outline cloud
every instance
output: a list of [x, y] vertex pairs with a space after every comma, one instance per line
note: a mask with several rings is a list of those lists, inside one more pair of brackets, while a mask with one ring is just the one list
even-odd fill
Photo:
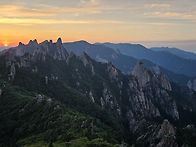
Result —
[[16, 18], [23, 17], [39, 17], [54, 16], [56, 12], [55, 11], [57, 10], [53, 9], [49, 9], [45, 8], [41, 9], [35, 8], [32, 7], [32, 8], [25, 7], [20, 5], [0, 5], [1, 15], [1, 17], [12, 17]]
[[94, 6], [99, 4], [98, 1], [99, 0], [80, 0], [80, 4], [86, 6]]
[[146, 18], [156, 18], [159, 20], [166, 21], [170, 19], [171, 20], [181, 20], [181, 22], [184, 21], [184, 23], [187, 23], [187, 21], [195, 22], [196, 18], [196, 9], [195, 5], [191, 4], [194, 1], [188, 0], [192, 2], [178, 1], [175, 0], [171, 1], [165, 1], [168, 3], [152, 3], [146, 4], [145, 3], [144, 8], [146, 8], [146, 12], [145, 10], [143, 13]]
[[156, 12], [151, 12], [145, 13], [143, 14], [147, 17], [155, 18], [170, 19], [186, 20], [193, 21], [193, 23], [196, 19], [196, 13], [192, 12], [191, 13], [187, 12], [174, 12], [176, 11], [172, 12], [170, 11], [166, 12], [168, 11], [165, 12], [161, 11], [163, 12], [159, 11], [154, 11]]
[[146, 9], [147, 8], [160, 9], [160, 8], [163, 9], [161, 8], [166, 9], [171, 8], [171, 4], [163, 3], [153, 3], [151, 4], [146, 4], [144, 5]]
[[100, 13], [100, 7], [97, 5], [91, 5], [88, 3], [93, 3], [91, 4], [98, 3], [94, 0], [89, 0], [91, 1], [83, 0], [82, 0], [81, 4], [77, 6], [53, 6], [45, 4], [40, 4], [35, 6], [33, 5], [30, 6], [22, 4], [2, 4], [0, 5], [1, 15], [0, 15], [1, 17], [14, 18], [20, 18], [27, 17], [34, 18], [53, 17], [59, 16], [64, 15], [62, 16], [71, 15], [75, 15], [75, 17], [77, 13], [79, 15], [86, 14], [96, 14]]
[[65, 24], [122, 24], [125, 23], [121, 21], [107, 20], [64, 20], [48, 19], [44, 19], [28, 18], [1, 18], [0, 16], [0, 24], [14, 24], [25, 25], [42, 24], [62, 24], [60, 25]]

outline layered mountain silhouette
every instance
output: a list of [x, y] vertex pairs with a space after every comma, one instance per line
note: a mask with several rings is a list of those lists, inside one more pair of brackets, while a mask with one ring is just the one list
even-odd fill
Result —
[[[185, 88], [177, 83], [173, 83], [165, 73], [164, 69], [153, 63], [146, 60], [138, 60], [104, 45], [98, 45], [90, 44], [84, 41], [63, 44], [60, 38], [56, 42], [50, 41], [46, 41], [39, 43], [35, 40], [30, 42], [26, 45], [21, 43], [16, 47], [7, 50], [0, 53], [0, 139], [0, 146], [83, 146], [87, 147], [92, 146], [104, 147], [127, 146], [165, 147], [178, 146], [195, 146], [196, 120], [196, 94], [192, 88]], [[123, 67], [131, 71], [123, 73]]]
[[171, 53], [182, 58], [196, 60], [196, 54], [191, 52], [186, 51], [176, 48], [161, 47], [153, 47], [155, 48], [150, 48], [151, 50], [156, 51], [163, 51]]
[[[104, 43], [105, 46], [112, 48], [125, 55], [126, 55], [139, 59], [145, 59], [150, 61], [168, 70], [178, 74], [183, 74], [183, 75], [195, 77], [196, 73], [196, 71], [194, 70], [192, 70], [196, 68], [196, 62], [195, 60], [189, 60], [181, 57], [180, 56], [178, 52], [178, 56], [176, 52], [176, 54], [164, 51], [160, 51], [158, 52], [148, 49], [141, 45], [137, 44], [132, 44], [122, 43], [118, 44], [108, 43]], [[191, 56], [189, 57], [192, 59]]]

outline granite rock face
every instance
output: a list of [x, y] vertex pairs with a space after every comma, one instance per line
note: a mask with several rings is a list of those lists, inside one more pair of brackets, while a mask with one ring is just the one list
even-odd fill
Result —
[[[169, 93], [172, 89], [169, 81], [165, 75], [160, 72], [154, 72], [154, 70], [149, 69], [145, 68], [141, 62], [136, 65], [132, 73], [134, 75], [129, 77], [128, 87], [127, 91], [129, 100], [127, 113], [126, 115], [129, 122], [129, 127], [131, 132], [135, 134], [141, 134], [137, 136], [138, 142], [145, 142], [145, 141], [149, 142], [154, 146], [161, 147], [166, 146], [164, 147], [176, 146], [175, 137], [168, 138], [164, 137], [164, 133], [167, 134], [171, 134], [175, 136], [174, 132], [175, 132], [172, 126], [169, 122], [165, 120], [161, 126], [161, 128], [159, 124], [154, 124], [148, 121], [154, 119], [163, 117], [168, 116], [174, 120], [179, 120], [179, 113], [175, 99], [171, 97]], [[158, 144], [153, 143], [153, 140], [158, 137], [160, 141]], [[149, 132], [153, 132], [155, 136], [148, 137], [150, 136]], [[142, 132], [148, 127], [146, 133]], [[160, 127], [160, 130], [156, 130]]]
[[151, 70], [146, 68], [142, 62], [138, 62], [135, 66], [132, 72], [132, 75], [136, 77], [138, 80], [139, 84], [141, 87], [145, 87], [150, 81], [153, 82], [157, 83], [159, 82], [161, 87], [163, 88], [170, 91], [172, 90], [171, 87], [171, 85], [169, 81], [166, 76], [162, 73], [160, 71], [159, 67], [157, 66]]
[[176, 132], [174, 128], [170, 123], [168, 120], [164, 120], [158, 133], [157, 137], [160, 141], [159, 142], [156, 146], [157, 147], [178, 147], [178, 144], [176, 142]]
[[133, 104], [131, 108], [135, 108], [133, 106], [136, 106], [136, 112], [140, 112], [141, 117], [142, 116], [154, 116], [152, 117], [160, 116], [160, 111], [163, 111], [170, 116], [175, 119], [179, 119], [179, 116], [175, 100], [171, 97], [170, 97], [168, 92], [172, 90], [171, 85], [169, 81], [166, 76], [159, 71], [158, 72], [154, 72], [153, 70], [148, 69], [144, 66], [142, 62], [138, 62], [134, 68], [132, 72], [132, 73], [135, 78], [136, 79], [130, 79], [129, 83], [130, 91], [129, 93], [132, 93], [131, 97], [129, 98], [131, 103]]
[[118, 72], [116, 68], [110, 63], [109, 63], [107, 67], [107, 72], [108, 72], [111, 79], [113, 79], [117, 80], [118, 78]]
[[147, 71], [142, 62], [138, 62], [134, 68], [132, 72], [132, 76], [133, 74], [137, 79], [139, 83], [140, 86], [142, 87], [146, 86], [147, 83], [151, 80], [151, 76], [148, 70]]
[[146, 121], [142, 120], [141, 122], [138, 122], [138, 128], [137, 133], [139, 137], [137, 139], [138, 145], [142, 145], [140, 144], [141, 142], [144, 146], [157, 147], [178, 147], [177, 141], [176, 138], [176, 130], [174, 126], [166, 119], [160, 124], [154, 123], [150, 123]]

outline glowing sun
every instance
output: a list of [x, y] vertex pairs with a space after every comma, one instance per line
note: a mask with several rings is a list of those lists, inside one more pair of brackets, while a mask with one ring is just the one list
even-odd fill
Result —
[[7, 47], [8, 45], [8, 43], [4, 43], [4, 47]]

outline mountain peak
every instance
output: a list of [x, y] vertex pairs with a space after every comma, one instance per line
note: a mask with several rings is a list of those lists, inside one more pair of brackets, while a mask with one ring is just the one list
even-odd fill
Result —
[[59, 37], [57, 41], [57, 44], [62, 44], [62, 39]]
[[32, 40], [34, 41], [30, 40], [28, 44], [29, 45], [38, 45], [38, 43], [36, 39]]
[[18, 46], [23, 46], [25, 45], [21, 42], [19, 42]]
[[75, 43], [82, 45], [90, 45], [90, 43], [84, 40], [80, 40], [75, 42]]
[[55, 59], [62, 60], [66, 59], [67, 55], [67, 52], [63, 46], [61, 38], [58, 38], [57, 42], [55, 43], [52, 42], [52, 40], [48, 41], [49, 40], [46, 40], [38, 44], [37, 40], [36, 39], [32, 40], [30, 40], [28, 44], [24, 45], [24, 44], [20, 42], [18, 46], [7, 50], [6, 51], [10, 56], [15, 57], [13, 56], [18, 56], [20, 57], [25, 55], [26, 53], [31, 54], [34, 59], [39, 56], [36, 55], [43, 56], [43, 60], [45, 60], [47, 54]]

